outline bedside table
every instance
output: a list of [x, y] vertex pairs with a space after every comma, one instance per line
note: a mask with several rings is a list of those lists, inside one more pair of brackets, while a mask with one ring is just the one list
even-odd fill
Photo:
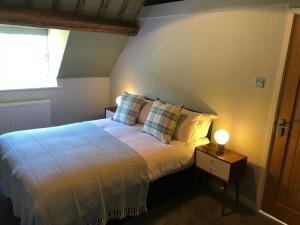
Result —
[[107, 107], [109, 108], [105, 108], [105, 118], [112, 118], [117, 109], [117, 107]]
[[[207, 144], [209, 145], [200, 146], [196, 148], [196, 167], [209, 176], [213, 176], [222, 181], [224, 187], [223, 191], [224, 197], [226, 197], [228, 185], [233, 182], [235, 183], [236, 199], [236, 204], [239, 205], [239, 182], [240, 178], [244, 175], [245, 169], [247, 162], [247, 157], [240, 154], [231, 150], [225, 149], [224, 154], [216, 154], [216, 144]], [[224, 200], [223, 202], [222, 207], [222, 216], [224, 216], [225, 209], [226, 205]]]

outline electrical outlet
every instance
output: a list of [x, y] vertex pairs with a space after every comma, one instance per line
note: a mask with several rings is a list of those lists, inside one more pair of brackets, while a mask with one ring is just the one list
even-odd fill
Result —
[[257, 77], [256, 80], [256, 87], [259, 88], [264, 88], [265, 82], [265, 78], [261, 77]]

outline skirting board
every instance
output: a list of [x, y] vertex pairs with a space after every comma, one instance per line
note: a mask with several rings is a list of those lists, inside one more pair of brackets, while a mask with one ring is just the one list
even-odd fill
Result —
[[[240, 194], [239, 199], [240, 203], [255, 211], [259, 211], [258, 210], [256, 203], [241, 195]], [[231, 190], [228, 190], [227, 194], [228, 198], [229, 196], [230, 198], [235, 200], [235, 192]]]
[[[260, 210], [258, 209], [256, 203], [241, 195], [239, 197], [239, 201], [241, 204], [246, 206], [251, 209], [255, 211], [256, 211]], [[220, 186], [219, 183], [213, 180], [211, 180], [208, 185], [213, 189], [215, 190], [219, 190], [223, 188], [223, 186]], [[235, 191], [229, 189], [227, 192], [227, 196], [232, 199], [235, 200]]]
[[[243, 196], [240, 195], [239, 198], [241, 204], [246, 206], [251, 209], [252, 209], [275, 221], [278, 222], [283, 225], [289, 225], [272, 216], [265, 212], [260, 209], [258, 209], [256, 204], [252, 201], [251, 201]], [[218, 183], [211, 181], [209, 184], [210, 187], [216, 190], [222, 188], [222, 187], [218, 185]], [[235, 192], [232, 190], [228, 190], [227, 195], [230, 198], [234, 200], [235, 200]]]
[[259, 214], [260, 213], [269, 218], [283, 225], [289, 225], [276, 218], [261, 210], [259, 210]]
[[[267, 217], [283, 225], [288, 225], [288, 224], [283, 222], [258, 208], [256, 204], [252, 201], [245, 197], [240, 195], [239, 198], [241, 204], [257, 212], [262, 214]], [[211, 180], [208, 184], [208, 186], [217, 191], [223, 190], [223, 186], [220, 186], [220, 184], [214, 180]], [[235, 200], [235, 191], [233, 190], [228, 190], [227, 194], [227, 198], [228, 197], [232, 199]]]

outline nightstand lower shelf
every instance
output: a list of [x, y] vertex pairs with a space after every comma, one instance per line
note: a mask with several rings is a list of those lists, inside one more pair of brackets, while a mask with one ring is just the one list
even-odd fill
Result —
[[210, 145], [200, 146], [196, 148], [196, 166], [202, 174], [206, 174], [207, 179], [206, 183], [208, 184], [208, 177], [214, 177], [222, 182], [223, 186], [223, 194], [224, 198], [222, 204], [222, 210], [221, 212], [223, 217], [225, 214], [226, 202], [225, 202], [227, 194], [228, 185], [231, 183], [235, 183], [235, 190], [236, 204], [239, 205], [239, 183], [240, 179], [244, 174], [245, 169], [247, 162], [247, 157], [231, 150], [225, 149], [224, 154], [217, 154], [215, 146], [212, 144], [208, 144]]
[[[209, 179], [212, 177], [216, 178], [218, 180], [222, 183], [223, 189], [222, 193], [223, 195], [222, 206], [221, 211], [221, 215], [224, 216], [225, 216], [226, 202], [227, 195], [229, 183], [219, 179], [219, 178], [208, 173], [208, 172], [198, 168], [205, 177], [205, 184], [208, 188], [209, 186]], [[240, 179], [238, 179], [233, 182], [235, 186], [235, 200], [236, 206], [239, 206], [239, 185]]]

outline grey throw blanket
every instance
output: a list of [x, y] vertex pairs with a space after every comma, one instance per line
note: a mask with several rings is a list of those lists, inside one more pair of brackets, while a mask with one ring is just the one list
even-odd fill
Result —
[[[1, 164], [8, 166], [14, 178], [31, 198], [35, 220], [42, 224], [61, 225], [68, 225], [105, 224], [108, 220], [117, 218], [121, 219], [127, 216], [136, 216], [146, 211], [146, 203], [149, 181], [146, 164], [143, 158], [135, 151], [125, 144], [119, 141], [106, 132], [89, 122], [83, 122], [64, 126], [11, 133], [0, 136], [0, 148]], [[9, 195], [14, 195], [8, 190]]]

